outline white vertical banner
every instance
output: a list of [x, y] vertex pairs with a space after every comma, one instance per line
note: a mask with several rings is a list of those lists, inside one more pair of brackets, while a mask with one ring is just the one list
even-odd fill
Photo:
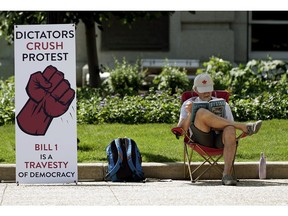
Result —
[[14, 25], [15, 81], [15, 105], [16, 109], [15, 113], [16, 157], [16, 179], [17, 183], [69, 183], [78, 181], [77, 164], [77, 130], [76, 107], [76, 70], [75, 37], [75, 24], [50, 24], [48, 25]]

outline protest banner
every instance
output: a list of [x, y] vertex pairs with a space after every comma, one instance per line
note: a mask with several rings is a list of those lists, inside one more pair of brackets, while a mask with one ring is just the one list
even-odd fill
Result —
[[77, 133], [76, 98], [76, 72], [75, 37], [75, 24], [50, 24], [48, 25], [14, 25], [15, 85], [15, 119], [16, 155], [16, 179], [17, 183], [69, 183], [78, 181], [77, 164]]

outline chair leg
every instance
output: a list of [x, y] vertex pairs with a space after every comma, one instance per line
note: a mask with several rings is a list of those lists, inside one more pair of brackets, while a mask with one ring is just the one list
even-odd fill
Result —
[[190, 165], [191, 165], [191, 161], [192, 153], [194, 152], [191, 152], [190, 158], [189, 155], [187, 146], [184, 142], [184, 179], [186, 176], [186, 168], [185, 170], [186, 164], [186, 160], [187, 158], [187, 163], [189, 174], [189, 176], [192, 183], [193, 181], [192, 173]]
[[218, 162], [220, 158], [222, 158], [223, 155], [218, 155], [220, 156], [213, 158], [215, 157], [211, 156], [205, 151], [201, 148], [198, 148], [201, 150], [202, 154], [199, 154], [204, 160], [205, 161], [193, 170], [192, 175], [197, 172], [197, 170], [201, 168], [204, 164], [208, 163], [209, 166], [203, 171], [198, 175], [196, 179], [194, 179], [194, 182], [198, 181], [201, 177], [204, 174], [212, 167], [219, 172], [220, 175], [222, 175], [223, 171], [223, 169], [221, 169], [217, 166], [219, 165]]
[[[194, 181], [195, 181], [195, 182], [199, 180], [203, 174], [205, 174], [209, 169], [213, 168], [217, 171], [218, 171], [220, 175], [223, 173], [223, 169], [222, 171], [218, 166], [218, 163], [219, 159], [223, 156], [221, 155], [215, 159], [210, 156], [207, 156], [207, 158], [202, 155], [201, 155], [204, 159], [205, 161], [194, 170], [192, 174], [194, 173], [205, 164], [208, 163], [209, 165], [205, 170], [201, 172], [201, 175], [200, 173]], [[211, 159], [212, 161], [212, 162], [210, 161]]]
[[[199, 165], [192, 171], [191, 164], [193, 151], [196, 149], [193, 149], [198, 147], [196, 146], [191, 146], [190, 154], [188, 149], [190, 146], [188, 147], [187, 148], [187, 144], [184, 144], [184, 177], [185, 179], [187, 174], [186, 167], [186, 161], [187, 159], [187, 163], [189, 174], [190, 179], [192, 183], [194, 183], [198, 181], [212, 166], [221, 176], [223, 173], [223, 169], [220, 168], [218, 162], [223, 156], [223, 154], [218, 156], [219, 157], [211, 156], [206, 152], [203, 149], [199, 148], [202, 152], [201, 155], [199, 152], [199, 154], [204, 160], [204, 162]], [[208, 167], [203, 170], [199, 170], [206, 163], [208, 164]], [[194, 176], [194, 175], [198, 171], [201, 173], [196, 176]], [[234, 167], [233, 168], [233, 172], [235, 172]], [[233, 161], [233, 167], [234, 165], [234, 159]], [[193, 179], [193, 176], [197, 178]]]
[[187, 159], [185, 147], [185, 142], [184, 144], [183, 148], [184, 146], [183, 151], [184, 165], [184, 179], [186, 179], [186, 161]]

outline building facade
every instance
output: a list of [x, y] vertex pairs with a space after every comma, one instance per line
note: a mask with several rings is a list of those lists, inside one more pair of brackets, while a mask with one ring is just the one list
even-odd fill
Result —
[[[127, 30], [129, 28], [114, 24], [106, 31], [101, 33], [96, 26], [96, 38], [99, 63], [104, 66], [113, 67], [114, 59], [122, 59], [124, 56], [128, 62], [134, 63], [138, 60], [145, 59], [176, 59], [197, 60], [201, 63], [209, 60], [210, 56], [216, 56], [234, 63], [245, 63], [251, 59], [266, 58], [270, 56], [276, 59], [287, 59], [288, 41], [286, 42], [285, 28], [288, 22], [288, 17], [286, 12], [269, 12], [233, 11], [196, 11], [191, 13], [186, 11], [177, 11], [172, 15], [157, 22], [151, 23], [143, 22], [138, 25], [138, 28]], [[83, 68], [87, 63], [87, 54], [85, 36], [85, 28], [82, 22], [77, 25], [76, 33], [77, 85], [81, 86], [83, 82]], [[14, 73], [14, 50], [13, 45], [9, 46], [5, 40], [1, 37], [0, 42], [0, 77], [5, 79]]]

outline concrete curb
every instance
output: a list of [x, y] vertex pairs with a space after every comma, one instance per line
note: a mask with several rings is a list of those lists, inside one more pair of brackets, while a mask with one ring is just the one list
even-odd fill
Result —
[[[142, 163], [143, 171], [146, 178], [169, 179], [180, 180], [184, 180], [189, 179], [188, 174], [187, 165], [184, 172], [184, 167], [183, 162], [155, 163], [151, 163]], [[104, 179], [107, 168], [107, 163], [78, 163], [78, 181], [103, 181]], [[236, 175], [238, 179], [258, 179], [258, 162], [239, 162], [235, 164]], [[284, 179], [288, 178], [288, 162], [267, 162], [267, 179]], [[0, 181], [15, 181], [16, 164], [0, 164]], [[221, 179], [221, 175], [213, 169], [211, 169], [200, 179]], [[192, 169], [201, 163], [195, 162], [191, 164]], [[219, 164], [223, 167], [223, 162]]]

